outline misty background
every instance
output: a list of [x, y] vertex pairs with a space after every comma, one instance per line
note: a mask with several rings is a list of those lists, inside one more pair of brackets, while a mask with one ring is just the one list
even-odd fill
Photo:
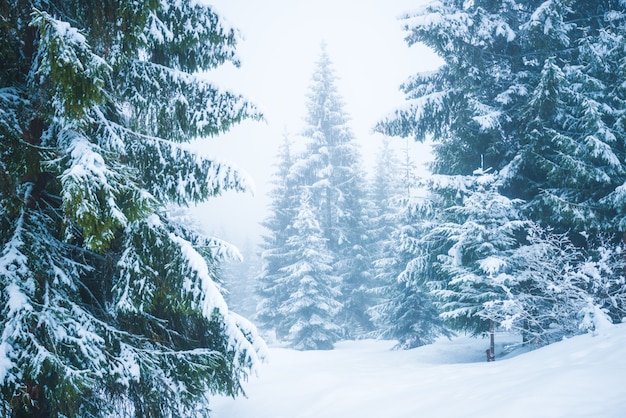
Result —
[[[232, 26], [239, 30], [241, 37], [237, 50], [242, 65], [238, 68], [227, 63], [206, 76], [219, 85], [244, 95], [263, 112], [265, 122], [245, 121], [219, 137], [200, 140], [194, 145], [203, 153], [234, 164], [248, 173], [255, 184], [255, 195], [229, 192], [222, 196], [192, 209], [192, 213], [204, 231], [233, 243], [246, 253], [257, 245], [264, 230], [259, 224], [267, 215], [269, 183], [279, 145], [284, 135], [289, 135], [296, 147], [302, 142], [300, 135], [306, 110], [306, 101], [315, 62], [318, 57], [321, 43], [325, 43], [336, 74], [338, 91], [345, 101], [345, 109], [351, 118], [350, 126], [361, 149], [364, 165], [370, 169], [384, 136], [371, 130], [374, 125], [405, 100], [399, 87], [412, 73], [436, 69], [443, 61], [424, 45], [407, 46], [399, 17], [415, 8], [416, 2], [408, 0], [376, 1], [301, 1], [271, 0], [260, 3], [243, 0], [216, 0], [210, 2]], [[417, 174], [427, 174], [422, 164], [429, 159], [429, 145], [392, 137], [391, 144], [399, 150], [409, 147], [410, 156], [420, 169]]]

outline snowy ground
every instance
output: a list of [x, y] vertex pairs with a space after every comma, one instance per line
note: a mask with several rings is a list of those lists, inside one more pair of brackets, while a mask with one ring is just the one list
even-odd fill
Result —
[[500, 335], [496, 354], [499, 358], [493, 363], [485, 362], [488, 340], [461, 337], [451, 340], [443, 339], [432, 345], [408, 351], [391, 351], [392, 342], [378, 341], [342, 342], [335, 350], [299, 352], [282, 348], [271, 348], [269, 361], [261, 369], [258, 377], [250, 380], [245, 387], [248, 398], [218, 398], [213, 401], [213, 418], [354, 418], [477, 417], [536, 418], [549, 417], [626, 418], [626, 323], [610, 328], [597, 336], [583, 335], [530, 352], [504, 355], [506, 338]]

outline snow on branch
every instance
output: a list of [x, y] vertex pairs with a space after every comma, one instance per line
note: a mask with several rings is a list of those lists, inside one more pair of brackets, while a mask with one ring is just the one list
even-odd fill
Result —
[[81, 117], [92, 104], [101, 103], [107, 95], [104, 88], [105, 80], [109, 75], [112, 69], [104, 59], [93, 53], [84, 35], [68, 23], [55, 19], [46, 12], [34, 10], [31, 25], [39, 30], [40, 35], [36, 59], [30, 75], [31, 79], [38, 84], [50, 84], [50, 89], [54, 92], [53, 105], [58, 116], [66, 115]]
[[193, 300], [198, 301], [199, 307], [202, 313], [207, 319], [211, 319], [216, 314], [220, 315], [224, 322], [224, 331], [228, 339], [230, 348], [238, 353], [245, 353], [243, 364], [239, 358], [235, 359], [237, 367], [251, 365], [254, 369], [265, 355], [266, 347], [259, 337], [256, 328], [251, 323], [235, 313], [229, 311], [220, 289], [210, 272], [206, 261], [190, 242], [170, 233], [169, 238], [180, 247], [183, 262], [190, 271], [183, 284], [183, 289], [192, 296]]
[[86, 248], [97, 250], [102, 250], [114, 239], [116, 228], [125, 226], [128, 221], [122, 210], [118, 205], [118, 197], [124, 188], [124, 180], [120, 174], [109, 169], [103, 157], [103, 150], [91, 142], [79, 132], [69, 129], [64, 129], [59, 134], [59, 144], [66, 147], [67, 167], [60, 177], [63, 188], [62, 196], [66, 211], [77, 223], [82, 228]]
[[254, 184], [251, 178], [242, 170], [231, 164], [200, 155], [195, 151], [188, 147], [154, 137], [144, 136], [137, 136], [136, 140], [130, 141], [127, 145], [127, 151], [132, 163], [142, 176], [146, 189], [158, 200], [162, 202], [170, 202], [183, 205], [205, 201], [228, 190], [233, 190], [243, 192], [254, 192]]
[[148, 61], [134, 60], [120, 76], [119, 81], [127, 96], [131, 106], [129, 118], [146, 134], [180, 142], [187, 142], [198, 137], [209, 137], [227, 131], [231, 126], [248, 118], [260, 120], [261, 115], [254, 105], [245, 100], [243, 96], [222, 90], [199, 76]]

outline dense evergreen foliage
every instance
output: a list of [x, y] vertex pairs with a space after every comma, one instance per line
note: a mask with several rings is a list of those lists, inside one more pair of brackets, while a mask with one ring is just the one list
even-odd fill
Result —
[[415, 241], [424, 231], [419, 230], [421, 215], [421, 199], [414, 195], [417, 184], [413, 164], [406, 149], [405, 162], [401, 161], [390, 147], [389, 142], [385, 140], [374, 168], [374, 174], [370, 188], [370, 202], [374, 209], [370, 221], [374, 256], [372, 261], [371, 270], [374, 278], [369, 291], [375, 298], [368, 311], [375, 325], [372, 335], [378, 338], [398, 340], [397, 348], [408, 349], [433, 342], [435, 337], [447, 334], [430, 296], [414, 275], [409, 272], [408, 264], [416, 255]]
[[436, 190], [441, 193], [464, 193], [458, 204], [451, 203], [438, 218], [438, 222], [419, 239], [423, 242], [439, 242], [448, 251], [439, 255], [435, 265], [438, 270], [438, 277], [446, 277], [446, 284], [436, 285], [430, 282], [433, 294], [442, 300], [442, 315], [454, 322], [455, 328], [465, 329], [478, 334], [489, 329], [488, 319], [492, 319], [488, 307], [498, 304], [507, 304], [510, 294], [502, 283], [509, 278], [504, 273], [511, 269], [509, 258], [513, 250], [519, 245], [517, 237], [527, 224], [520, 218], [517, 207], [520, 203], [499, 194], [495, 176], [480, 169], [472, 176], [461, 176], [454, 178], [447, 176], [440, 178], [436, 176], [431, 180], [431, 190]]
[[[580, 312], [592, 312], [599, 324], [607, 315], [616, 320], [624, 316], [623, 272], [619, 275], [619, 258], [605, 254], [621, 254], [624, 212], [623, 191], [625, 180], [625, 74], [624, 67], [626, 17], [623, 1], [466, 1], [446, 0], [429, 3], [405, 18], [408, 44], [423, 42], [444, 58], [444, 65], [434, 72], [417, 74], [403, 85], [408, 104], [377, 126], [381, 131], [393, 135], [433, 138], [435, 160], [431, 167], [435, 175], [429, 189], [430, 215], [420, 221], [430, 232], [418, 240], [419, 256], [408, 264], [437, 298], [443, 315], [458, 327], [483, 331], [485, 318], [496, 319], [501, 326], [518, 327], [530, 339], [548, 342], [547, 334], [557, 329], [560, 336], [579, 331]], [[493, 168], [493, 186], [480, 190], [467, 184], [477, 166]], [[597, 296], [597, 288], [619, 289], [611, 297]], [[584, 328], [594, 325], [582, 313]]]
[[[374, 336], [398, 340], [398, 348], [414, 348], [448, 333], [446, 326], [476, 334], [488, 332], [492, 324], [521, 333], [524, 342], [537, 347], [626, 317], [626, 204], [626, 1], [565, 0], [442, 0], [429, 2], [405, 18], [408, 44], [425, 43], [445, 60], [438, 70], [413, 76], [403, 86], [408, 103], [376, 126], [383, 134], [433, 141], [434, 158], [423, 199], [410, 195], [417, 182], [385, 144], [369, 185], [325, 46], [315, 64], [299, 148], [286, 137], [278, 157], [257, 285], [259, 324], [295, 349], [330, 349], [340, 339]], [[220, 89], [196, 75], [229, 61], [237, 65], [236, 35], [210, 7], [191, 0], [78, 2], [73, 0], [21, 0], [0, 4], [0, 259], [0, 414], [7, 416], [208, 416], [211, 394], [236, 395], [264, 352], [254, 326], [228, 308], [223, 297], [220, 265], [240, 252], [218, 239], [202, 236], [180, 216], [179, 208], [215, 197], [226, 190], [247, 191], [248, 179], [233, 167], [195, 154], [186, 143], [196, 138], [216, 136], [242, 120], [260, 116], [244, 98]], [[230, 270], [228, 279], [237, 306], [252, 313], [249, 272]]]
[[0, 413], [4, 416], [195, 416], [208, 414], [208, 396], [215, 393], [235, 395], [241, 392], [241, 383], [258, 360], [263, 345], [251, 324], [228, 310], [221, 294], [216, 266], [235, 251], [219, 240], [203, 237], [171, 216], [171, 207], [204, 201], [226, 190], [247, 190], [247, 179], [232, 167], [195, 155], [184, 143], [195, 138], [215, 135], [244, 119], [258, 116], [245, 100], [196, 78], [192, 73], [213, 68], [227, 61], [237, 62], [234, 49], [237, 35], [210, 8], [193, 1], [27, 1], [4, 1], [0, 7], [0, 317], [2, 333], [0, 337]]
[[383, 126], [391, 134], [413, 135], [419, 140], [432, 133], [437, 142], [433, 170], [439, 174], [469, 174], [484, 158], [484, 166], [500, 171], [506, 182], [505, 193], [527, 200], [528, 210], [543, 221], [580, 229], [621, 230], [621, 206], [615, 198], [624, 182], [624, 95], [623, 86], [624, 20], [623, 5], [618, 1], [549, 1], [517, 2], [508, 0], [495, 2], [434, 2], [406, 20], [409, 31], [408, 43], [422, 42], [433, 48], [446, 62], [440, 69], [430, 74], [418, 74], [403, 86], [411, 101]]

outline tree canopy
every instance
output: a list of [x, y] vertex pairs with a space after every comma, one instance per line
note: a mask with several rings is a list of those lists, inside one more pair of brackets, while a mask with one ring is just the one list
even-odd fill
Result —
[[[481, 319], [490, 318], [508, 327], [516, 322], [524, 331], [542, 339], [552, 329], [564, 334], [576, 332], [581, 310], [615, 318], [624, 316], [624, 292], [609, 298], [598, 297], [597, 288], [622, 288], [623, 279], [615, 276], [622, 262], [600, 254], [622, 254], [624, 223], [623, 188], [626, 183], [624, 62], [626, 21], [623, 2], [610, 0], [597, 2], [559, 0], [522, 2], [514, 0], [482, 1], [433, 0], [404, 17], [408, 44], [425, 43], [444, 59], [444, 64], [434, 72], [416, 74], [402, 85], [408, 102], [376, 126], [380, 132], [420, 140], [432, 137], [434, 160], [430, 167], [434, 175], [428, 188], [428, 215], [421, 220], [425, 233], [416, 243], [417, 255], [408, 265], [438, 299], [442, 314], [460, 328], [482, 330]], [[493, 169], [493, 187], [482, 190], [470, 185], [476, 167]], [[586, 298], [590, 309], [569, 302]], [[546, 267], [543, 276], [536, 269]], [[559, 298], [567, 294], [568, 302]]]
[[235, 52], [236, 30], [224, 24], [212, 8], [193, 1], [99, 1], [6, 1], [0, 8], [0, 202], [0, 282], [1, 316], [0, 356], [1, 414], [17, 416], [189, 416], [207, 412], [210, 393], [241, 394], [241, 384], [264, 351], [253, 325], [229, 310], [222, 297], [218, 271], [220, 260], [237, 255], [237, 250], [218, 239], [203, 236], [174, 217], [170, 209], [207, 200], [227, 189], [245, 191], [249, 183], [246, 176], [229, 165], [196, 155], [186, 144], [193, 139], [217, 135], [244, 119], [260, 117], [255, 108], [242, 97], [220, 89], [194, 75], [229, 61], [238, 64]]

